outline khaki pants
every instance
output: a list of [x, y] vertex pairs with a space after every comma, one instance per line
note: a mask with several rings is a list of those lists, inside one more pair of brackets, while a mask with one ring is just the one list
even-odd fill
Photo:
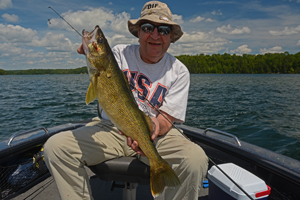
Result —
[[[92, 199], [88, 176], [84, 167], [85, 166], [95, 165], [110, 159], [125, 156], [136, 156], [136, 153], [127, 145], [125, 136], [120, 135], [117, 128], [109, 121], [97, 118], [85, 126], [75, 130], [62, 132], [51, 137], [44, 145], [44, 153], [46, 164], [56, 182], [60, 195], [62, 199], [78, 200], [85, 199], [87, 200]], [[164, 136], [158, 138], [155, 143], [158, 152], [170, 165], [178, 176], [181, 182], [181, 186], [175, 189], [167, 188], [155, 199], [182, 200], [196, 200], [203, 181], [206, 175], [208, 166], [208, 159], [201, 147], [186, 139], [174, 128]], [[140, 156], [140, 160], [149, 165], [147, 157]]]

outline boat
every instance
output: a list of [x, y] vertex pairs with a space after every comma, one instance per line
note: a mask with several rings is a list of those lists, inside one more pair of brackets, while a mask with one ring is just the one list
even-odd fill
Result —
[[[271, 188], [271, 192], [268, 196], [268, 200], [293, 200], [300, 199], [300, 161], [288, 157], [240, 140], [234, 135], [211, 128], [205, 130], [180, 124], [175, 125], [181, 129], [190, 140], [201, 146], [204, 150], [212, 162], [209, 162], [209, 170], [215, 165], [220, 165], [226, 163], [232, 163], [248, 171], [261, 179]], [[55, 182], [46, 167], [43, 158], [43, 145], [50, 137], [63, 131], [76, 129], [83, 126], [93, 119], [89, 119], [84, 121], [67, 123], [63, 125], [48, 128], [40, 127], [15, 133], [7, 140], [0, 142], [0, 199], [60, 199]], [[90, 177], [90, 182], [94, 199], [132, 199], [153, 199], [151, 195], [149, 183], [149, 167], [143, 164], [134, 158], [122, 158], [116, 162], [113, 160], [99, 165], [86, 168]], [[109, 165], [119, 165], [118, 169], [125, 173], [122, 179], [114, 180], [114, 169], [109, 169]], [[210, 182], [207, 188], [202, 188], [199, 200], [209, 199]], [[143, 168], [143, 171], [137, 175], [136, 165]], [[105, 171], [101, 174], [97, 169], [101, 169], [101, 165], [111, 173]], [[130, 174], [133, 170], [134, 174]], [[126, 177], [130, 177], [128, 181]], [[134, 175], [138, 177], [131, 177]]]

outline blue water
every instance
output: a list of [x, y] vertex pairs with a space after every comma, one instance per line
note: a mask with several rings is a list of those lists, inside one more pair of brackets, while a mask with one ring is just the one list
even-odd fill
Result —
[[[202, 128], [214, 128], [234, 134], [242, 140], [300, 160], [300, 75], [222, 75], [191, 75], [191, 82], [187, 112], [186, 125]], [[0, 76], [0, 125], [0, 141], [6, 139], [15, 132], [42, 126], [47, 128], [58, 125], [95, 117], [97, 113], [95, 102], [89, 105], [85, 105], [85, 96], [89, 82], [88, 75], [23, 75], [21, 76]]]

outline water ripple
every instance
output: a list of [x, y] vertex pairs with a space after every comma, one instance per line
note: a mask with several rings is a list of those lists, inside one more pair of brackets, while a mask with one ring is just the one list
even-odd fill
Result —
[[[300, 75], [206, 75], [191, 75], [191, 82], [186, 121], [186, 125], [202, 128], [216, 128], [234, 134], [243, 140], [292, 157], [300, 160], [300, 145], [299, 141], [300, 133], [299, 117], [300, 107], [300, 92]], [[290, 152], [294, 152], [293, 156]]]
[[[206, 75], [191, 75], [191, 82], [186, 119], [186, 125], [202, 128], [214, 128], [234, 134], [243, 140], [300, 160], [300, 82], [300, 75]], [[88, 75], [23, 75], [21, 76], [0, 76], [1, 91], [0, 96], [0, 118], [1, 122], [0, 131], [0, 140], [7, 138], [12, 134], [16, 132], [42, 126], [49, 128], [53, 126], [95, 117], [97, 114], [95, 102], [87, 106], [84, 101], [89, 82]]]

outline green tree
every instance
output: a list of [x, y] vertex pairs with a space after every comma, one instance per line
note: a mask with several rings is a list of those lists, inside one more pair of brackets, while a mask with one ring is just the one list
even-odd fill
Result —
[[262, 55], [243, 54], [242, 56], [234, 54], [232, 55], [225, 53], [221, 55], [219, 54], [206, 55], [202, 54], [196, 55], [182, 55], [177, 57], [182, 63], [186, 65], [190, 73], [226, 73], [241, 73], [254, 74], [277, 73], [300, 73], [300, 52], [293, 55], [286, 52], [283, 53], [269, 53]]
[[88, 73], [87, 68], [88, 67], [80, 67], [82, 68], [70, 69], [38, 69], [20, 70], [9, 70], [8, 69], [7, 74], [12, 75], [36, 75], [53, 74], [84, 74]]
[[1, 69], [0, 70], [0, 75], [6, 75], [7, 73], [5, 70]]

